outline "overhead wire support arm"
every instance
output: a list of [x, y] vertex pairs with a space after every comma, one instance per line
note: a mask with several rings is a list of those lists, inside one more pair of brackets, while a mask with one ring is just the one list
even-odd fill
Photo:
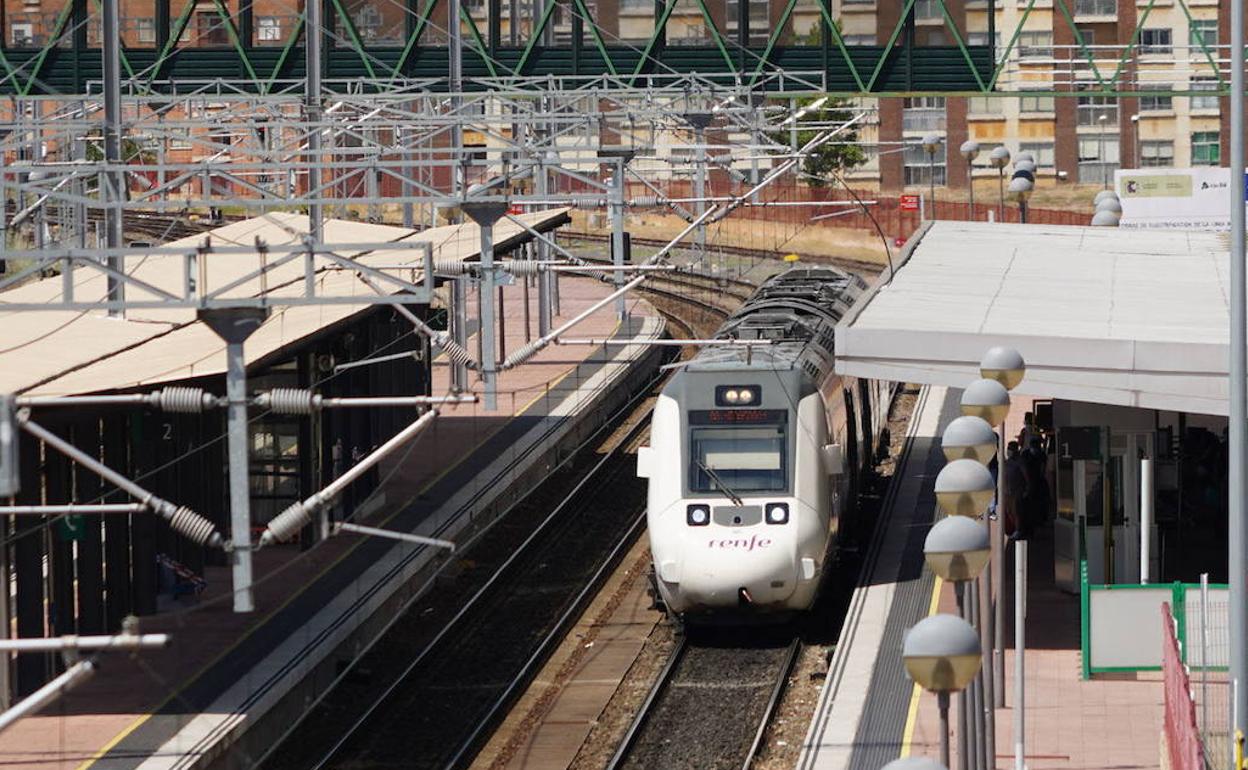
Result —
[[335, 533], [348, 532], [374, 536], [443, 548], [453, 553], [456, 549], [456, 545], [451, 541], [407, 533], [355, 524], [348, 522], [340, 522], [334, 525]]
[[77, 662], [62, 673], [8, 710], [0, 714], [0, 732], [5, 731], [21, 719], [37, 712], [49, 703], [92, 677], [97, 667], [95, 660], [88, 659]]
[[301, 529], [312, 521], [312, 517], [317, 511], [330, 504], [352, 483], [387, 456], [425, 430], [438, 414], [437, 409], [431, 409], [357, 463], [320, 491], [303, 500], [293, 504], [269, 522], [260, 539], [260, 547], [287, 541], [294, 537]]

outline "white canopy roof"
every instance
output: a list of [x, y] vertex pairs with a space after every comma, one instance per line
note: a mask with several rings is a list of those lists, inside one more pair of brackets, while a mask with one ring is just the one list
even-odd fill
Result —
[[1198, 413], [1226, 415], [1229, 325], [1228, 248], [1225, 234], [1190, 231], [1136, 231], [1105, 228], [953, 222], [935, 222], [914, 236], [900, 257], [893, 273], [886, 272], [836, 329], [837, 372], [848, 375], [960, 387], [978, 377], [978, 362], [984, 351], [994, 345], [1010, 345], [1021, 352], [1027, 363], [1027, 376], [1015, 391], [1028, 395]]

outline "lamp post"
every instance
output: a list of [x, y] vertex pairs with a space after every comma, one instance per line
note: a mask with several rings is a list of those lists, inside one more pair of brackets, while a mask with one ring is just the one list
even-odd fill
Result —
[[[1010, 406], [1009, 393], [1002, 383], [989, 379], [982, 379], [972, 382], [963, 392], [960, 403], [960, 410], [964, 416], [979, 418], [992, 427], [1002, 424]], [[981, 574], [977, 611], [980, 619], [979, 630], [982, 645], [985, 650], [992, 650], [994, 624], [999, 625], [995, 618], [992, 601], [994, 581], [999, 583], [1000, 574], [996, 567]], [[981, 678], [984, 696], [983, 716], [985, 723], [985, 767], [990, 769], [995, 757], [995, 713], [993, 705], [997, 703], [994, 693], [1001, 685], [994, 681], [990, 667]], [[993, 559], [999, 562], [1001, 551], [1001, 529], [999, 521], [990, 519], [989, 524], [992, 545]], [[1000, 478], [1002, 461], [998, 459], [998, 478]], [[984, 457], [990, 459], [992, 455], [984, 452]], [[993, 445], [999, 442], [994, 434]]]
[[974, 630], [966, 621], [953, 615], [937, 614], [926, 617], [910, 629], [905, 636], [902, 653], [903, 662], [912, 679], [926, 690], [937, 695], [941, 726], [940, 749], [941, 762], [946, 768], [949, 764], [949, 725], [948, 714], [950, 693], [963, 690], [981, 669], [981, 646]]
[[963, 158], [967, 161], [968, 169], [968, 190], [970, 213], [968, 218], [972, 221], [976, 220], [974, 208], [974, 160], [978, 157], [980, 150], [979, 144], [973, 140], [968, 140], [961, 145], [960, 152]]
[[999, 170], [999, 183], [1000, 201], [998, 213], [998, 217], [999, 221], [1004, 221], [1005, 185], [1004, 178], [1004, 170], [1009, 163], [1011, 158], [1009, 150], [1003, 146], [992, 149], [989, 157], [991, 165]]
[[1122, 207], [1117, 195], [1110, 191], [1103, 191], [1095, 198], [1095, 210], [1091, 224], [1095, 226], [1102, 226], [1115, 227], [1119, 225], [1122, 213]]
[[[1016, 770], [1023, 770], [1024, 756], [1024, 649], [1024, 621], [1026, 586], [1026, 541], [1018, 538], [1015, 545], [1015, 600], [1016, 672], [1014, 728]], [[1006, 391], [1008, 411], [1008, 391], [1017, 386], [1025, 377], [1026, 367], [1022, 354], [1011, 348], [998, 346], [989, 349], [980, 361], [981, 381], [995, 382]], [[1004, 706], [1003, 607], [999, 600], [995, 609], [995, 638], [993, 654], [993, 677], [996, 684], [996, 705]], [[1005, 447], [1004, 413], [1002, 413], [998, 461], [998, 510], [1004, 501]], [[1003, 584], [1002, 559], [996, 558], [994, 566], [998, 588]], [[997, 556], [1002, 553], [1000, 536], [1001, 530], [999, 512], [997, 532], [992, 542]]]
[[1140, 113], [1132, 114], [1130, 119], [1133, 127], [1133, 165], [1138, 170], [1142, 165], [1142, 149], [1140, 145]]
[[1023, 176], [1017, 176], [1010, 181], [1009, 190], [1009, 195], [1010, 199], [1017, 202], [1019, 206], [1019, 212], [1020, 222], [1025, 224], [1027, 220], [1027, 202], [1032, 192], [1034, 185], [1032, 181]]
[[[925, 560], [935, 574], [954, 585], [960, 617], [970, 622], [966, 597], [969, 583], [977, 579], [990, 559], [991, 547], [988, 529], [968, 517], [951, 516], [940, 520], [929, 530], [924, 547]], [[971, 747], [979, 745], [979, 740], [969, 738], [969, 725], [978, 724], [966, 689], [959, 699], [959, 770], [968, 770]], [[995, 441], [986, 444], [991, 449]]]
[[934, 194], [935, 183], [934, 172], [934, 158], [940, 147], [942, 139], [939, 134], [933, 132], [925, 135], [922, 140], [922, 146], [929, 159], [929, 182], [930, 200], [932, 208], [930, 219], [935, 220], [936, 204]]
[[1098, 158], [1102, 166], [1103, 189], [1108, 189], [1108, 165], [1106, 161], [1104, 148], [1105, 146], [1105, 126], [1108, 116], [1102, 112], [1097, 118], [1099, 128], [1098, 139], [1099, 148], [1098, 151]]

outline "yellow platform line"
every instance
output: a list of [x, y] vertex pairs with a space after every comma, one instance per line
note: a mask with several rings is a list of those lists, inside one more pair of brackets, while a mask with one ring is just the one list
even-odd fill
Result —
[[[265, 623], [261, 622], [246, 631], [231, 645], [190, 676], [152, 710], [140, 716], [107, 742], [90, 757], [78, 765], [74, 770], [88, 770], [122, 741], [141, 727], [157, 713], [180, 695], [182, 691], [215, 665]], [[552, 381], [546, 391], [539, 393], [512, 414], [511, 419], [521, 415], [546, 396], [588, 360], [583, 360], [563, 373]], [[422, 495], [505, 427], [505, 423], [484, 437], [467, 452], [459, 462], [447, 468], [427, 482], [416, 496]], [[309, 585], [319, 580], [355, 549], [348, 549], [319, 572], [309, 581]], [[284, 608], [303, 592], [296, 591], [267, 615], [266, 621]], [[608, 336], [613, 338], [622, 325], [618, 320]], [[401, 511], [397, 510], [380, 523], [385, 524]]]
[[[917, 715], [922, 689], [916, 682], [913, 686], [904, 730], [901, 748], [899, 756], [903, 758], [911, 755], [913, 736], [917, 721]], [[938, 575], [935, 579], [929, 604], [928, 616], [936, 614], [943, 581]]]

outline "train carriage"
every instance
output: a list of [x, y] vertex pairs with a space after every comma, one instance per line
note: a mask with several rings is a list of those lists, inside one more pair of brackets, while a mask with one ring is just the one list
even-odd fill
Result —
[[772, 614], [806, 610], [812, 605], [842, 519], [855, 498], [861, 477], [874, 465], [892, 391], [886, 384], [837, 376], [834, 371], [834, 327], [867, 286], [861, 279], [832, 268], [794, 268], [769, 279], [717, 332], [715, 338], [755, 343], [707, 346], [681, 368], [665, 387], [654, 409], [650, 444], [638, 453], [638, 475], [648, 479], [648, 524], [657, 593], [669, 611], [691, 618], [707, 615]]

